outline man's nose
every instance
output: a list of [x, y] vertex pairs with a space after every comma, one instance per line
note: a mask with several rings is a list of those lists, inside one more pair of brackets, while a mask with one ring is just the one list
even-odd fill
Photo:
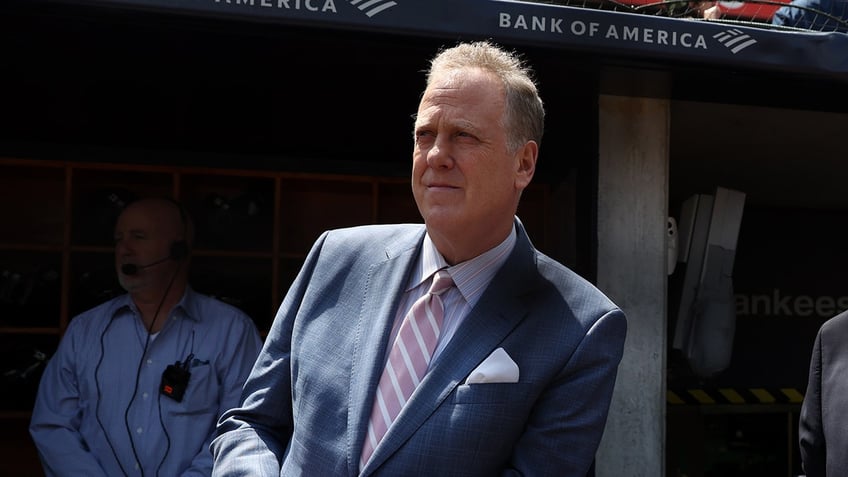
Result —
[[428, 165], [432, 168], [447, 168], [452, 167], [453, 163], [452, 149], [451, 148], [448, 140], [439, 137], [434, 143], [433, 147], [428, 151], [427, 158]]

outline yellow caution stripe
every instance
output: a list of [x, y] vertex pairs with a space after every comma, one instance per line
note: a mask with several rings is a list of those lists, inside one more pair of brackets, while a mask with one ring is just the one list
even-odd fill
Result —
[[781, 392], [788, 398], [790, 403], [798, 403], [798, 404], [802, 403], [804, 396], [802, 393], [795, 389], [791, 388], [781, 388]]
[[745, 399], [737, 391], [731, 388], [720, 388], [719, 391], [723, 397], [725, 397], [730, 403], [735, 404], [745, 404]]
[[760, 387], [744, 388], [703, 388], [668, 388], [666, 397], [667, 405], [694, 405], [759, 404], [799, 404], [803, 402], [804, 394], [798, 389], [789, 387], [773, 388]]

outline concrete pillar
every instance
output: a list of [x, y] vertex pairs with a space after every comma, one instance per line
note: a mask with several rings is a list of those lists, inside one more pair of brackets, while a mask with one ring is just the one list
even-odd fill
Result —
[[601, 94], [599, 98], [598, 230], [597, 285], [622, 308], [629, 321], [624, 357], [620, 365], [609, 418], [597, 458], [596, 473], [597, 477], [661, 477], [665, 475], [665, 403], [667, 258], [666, 231], [668, 192], [669, 100], [616, 96]]

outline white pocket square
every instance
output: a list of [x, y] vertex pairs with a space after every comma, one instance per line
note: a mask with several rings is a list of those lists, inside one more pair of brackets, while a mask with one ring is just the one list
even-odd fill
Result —
[[495, 383], [517, 383], [519, 380], [519, 367], [512, 359], [503, 348], [497, 348], [476, 368], [472, 371], [466, 380], [464, 384]]

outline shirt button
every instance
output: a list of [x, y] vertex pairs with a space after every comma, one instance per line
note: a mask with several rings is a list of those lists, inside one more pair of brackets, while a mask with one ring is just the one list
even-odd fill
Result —
[[140, 466], [138, 462], [136, 462], [135, 465], [135, 469], [138, 470], [140, 469]]
[[147, 399], [149, 397], [149, 393], [145, 392], [143, 394], [143, 399]]
[[139, 428], [136, 429], [137, 434], [142, 434], [143, 430], [140, 426]]
[[152, 359], [148, 359], [147, 362], [148, 365], [152, 365], [153, 364], [153, 360]]

